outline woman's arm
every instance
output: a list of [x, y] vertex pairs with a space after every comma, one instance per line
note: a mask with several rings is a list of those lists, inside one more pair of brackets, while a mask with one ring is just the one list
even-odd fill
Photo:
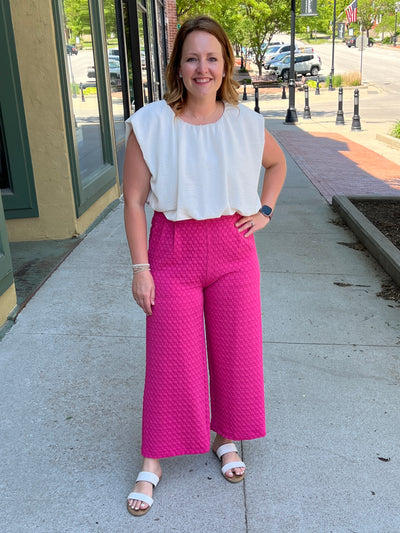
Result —
[[[274, 208], [286, 177], [286, 161], [282, 150], [277, 142], [269, 132], [265, 129], [265, 137], [262, 164], [265, 170], [263, 179], [263, 183], [261, 197], [261, 205], [267, 205], [273, 209]], [[238, 220], [236, 224], [240, 232], [247, 230], [246, 237], [263, 228], [269, 223], [270, 219], [259, 212], [249, 216], [245, 216]]]
[[[133, 131], [128, 139], [125, 156], [123, 178], [124, 212], [125, 228], [132, 261], [132, 264], [143, 264], [148, 263], [147, 236], [147, 228], [145, 212], [145, 204], [150, 188], [150, 172], [144, 160], [142, 152]], [[132, 291], [134, 299], [147, 315], [152, 315], [152, 307], [155, 302], [155, 290], [153, 278], [149, 270], [133, 274]]]

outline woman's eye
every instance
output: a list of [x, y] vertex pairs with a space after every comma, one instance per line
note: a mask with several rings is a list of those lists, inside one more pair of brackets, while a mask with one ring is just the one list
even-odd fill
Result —
[[196, 58], [192, 57], [190, 58], [188, 58], [187, 61], [190, 62], [195, 62], [196, 60]]
[[209, 61], [214, 62], [218, 61], [216, 60], [218, 59], [214, 57], [210, 57], [209, 60]]

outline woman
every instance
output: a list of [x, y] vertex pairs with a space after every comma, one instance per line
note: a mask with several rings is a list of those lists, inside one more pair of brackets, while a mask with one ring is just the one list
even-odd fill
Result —
[[[222, 463], [222, 474], [230, 483], [243, 480], [245, 468], [232, 441], [265, 437], [265, 424], [259, 267], [253, 234], [268, 224], [285, 178], [286, 168], [284, 156], [278, 145], [265, 129], [262, 116], [238, 104], [237, 83], [232, 80], [235, 62], [232, 48], [224, 31], [214, 20], [203, 16], [185, 22], [179, 30], [166, 75], [168, 89], [164, 100], [150, 104], [136, 112], [127, 122], [129, 128], [124, 171], [125, 227], [132, 259], [133, 273], [132, 291], [135, 300], [146, 314], [146, 376], [143, 405], [142, 440], [143, 466], [133, 491], [128, 497], [128, 511], [137, 517], [148, 512], [153, 501], [153, 491], [161, 476], [160, 458], [178, 455], [206, 453], [210, 447], [210, 427], [217, 434], [211, 448]], [[154, 210], [148, 249], [145, 210], [146, 201]], [[266, 168], [260, 200], [257, 189], [261, 166]], [[211, 422], [210, 417], [209, 394], [211, 398]]]

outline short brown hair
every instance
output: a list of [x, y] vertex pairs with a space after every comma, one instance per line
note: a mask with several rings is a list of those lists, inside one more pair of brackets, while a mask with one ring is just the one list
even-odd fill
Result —
[[185, 40], [190, 33], [194, 31], [203, 31], [212, 35], [220, 42], [224, 61], [225, 75], [221, 85], [217, 92], [217, 100], [223, 100], [234, 105], [238, 105], [238, 94], [237, 89], [239, 85], [232, 77], [235, 65], [235, 60], [233, 50], [230, 42], [223, 28], [216, 21], [204, 15], [188, 20], [182, 25], [177, 34], [170, 59], [166, 69], [166, 76], [167, 90], [164, 96], [167, 103], [178, 113], [183, 110], [186, 99], [186, 90], [182, 80], [179, 76], [179, 70], [182, 54], [182, 50]]

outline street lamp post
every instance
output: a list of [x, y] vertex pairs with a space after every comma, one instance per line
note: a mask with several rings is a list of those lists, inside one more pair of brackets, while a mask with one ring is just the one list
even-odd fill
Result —
[[336, 24], [336, 0], [334, 0], [333, 13], [332, 44], [332, 59], [330, 77], [329, 85], [329, 89], [330, 91], [334, 90], [332, 83], [332, 79], [334, 75], [334, 58], [335, 44]]
[[296, 4], [295, 0], [291, 0], [291, 37], [290, 58], [289, 81], [288, 87], [289, 91], [289, 106], [286, 113], [285, 124], [293, 124], [298, 121], [297, 114], [295, 107], [295, 79], [294, 58], [295, 36], [295, 12]]

